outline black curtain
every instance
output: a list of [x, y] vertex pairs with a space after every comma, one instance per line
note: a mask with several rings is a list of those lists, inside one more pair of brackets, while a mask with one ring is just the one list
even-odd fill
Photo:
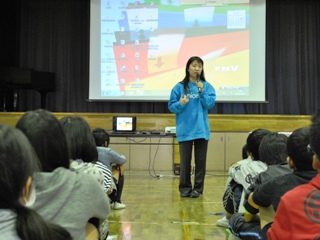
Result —
[[[90, 16], [90, 0], [17, 0], [17, 10], [19, 17], [17, 21], [19, 46], [16, 52], [20, 52], [19, 61], [20, 67], [26, 67], [41, 71], [48, 71], [56, 73], [56, 91], [48, 94], [47, 101], [47, 109], [54, 112], [85, 112], [128, 113], [169, 113], [166, 102], [87, 102], [89, 83], [89, 38]], [[320, 74], [319, 65], [320, 40], [319, 25], [320, 0], [267, 0], [266, 38], [266, 74], [268, 103], [217, 103], [215, 108], [209, 113], [228, 114], [270, 114], [303, 115], [313, 114], [319, 106], [319, 95], [320, 90], [319, 81]], [[25, 111], [40, 108], [40, 95], [33, 91], [19, 91], [19, 98], [18, 107], [19, 111]]]

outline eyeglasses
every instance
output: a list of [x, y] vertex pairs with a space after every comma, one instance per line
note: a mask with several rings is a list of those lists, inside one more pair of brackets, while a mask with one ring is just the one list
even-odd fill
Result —
[[311, 148], [311, 144], [308, 144], [307, 147], [308, 152], [314, 154], [314, 151], [312, 147]]

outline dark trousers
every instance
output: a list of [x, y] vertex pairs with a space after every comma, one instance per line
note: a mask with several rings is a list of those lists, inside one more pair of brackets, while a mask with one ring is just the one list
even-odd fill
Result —
[[231, 181], [227, 187], [227, 188], [223, 196], [223, 204], [226, 211], [227, 212], [231, 214], [237, 213], [238, 212], [242, 194], [243, 188], [243, 186], [237, 183], [233, 180], [231, 180]]
[[260, 222], [258, 218], [254, 220], [251, 222], [245, 222], [243, 213], [234, 213], [236, 214], [232, 215], [229, 221], [229, 226], [232, 233], [236, 236], [243, 240], [258, 240], [263, 239], [261, 236]]
[[190, 192], [192, 191], [191, 174], [191, 168], [192, 150], [194, 145], [195, 172], [194, 181], [194, 185], [193, 190], [195, 190], [202, 194], [203, 193], [204, 181], [206, 170], [206, 165], [207, 151], [208, 141], [204, 139], [195, 139], [197, 140], [181, 142], [179, 143], [180, 151], [180, 179], [179, 188], [180, 192], [185, 192], [189, 191]]
[[116, 184], [117, 190], [113, 192], [109, 195], [109, 197], [111, 200], [111, 202], [121, 202], [121, 197], [123, 189], [124, 183], [124, 175], [119, 175], [118, 183]]

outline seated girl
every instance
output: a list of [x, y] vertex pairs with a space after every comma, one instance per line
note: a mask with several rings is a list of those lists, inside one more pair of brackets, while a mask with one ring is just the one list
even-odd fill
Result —
[[70, 234], [60, 226], [47, 222], [33, 210], [27, 207], [34, 205], [36, 198], [34, 178], [39, 170], [39, 164], [38, 159], [32, 147], [27, 139], [20, 130], [4, 125], [0, 124], [0, 200], [0, 233], [1, 239], [9, 239], [13, 240], [17, 239], [44, 240], [42, 239], [55, 240], [65, 240], [72, 239]]
[[101, 222], [108, 218], [110, 210], [110, 203], [99, 182], [99, 174], [96, 170], [97, 176], [80, 172], [72, 172], [69, 168], [70, 161], [69, 148], [67, 140], [59, 120], [51, 113], [45, 110], [40, 109], [35, 111], [30, 111], [24, 114], [19, 120], [16, 127], [22, 130], [28, 138], [35, 150], [41, 163], [42, 171], [39, 175], [39, 181], [36, 181], [37, 198], [35, 203], [32, 208], [47, 220], [51, 221], [62, 226], [68, 230], [74, 239], [83, 240], [86, 238], [86, 227], [89, 220], [93, 218], [97, 219]]

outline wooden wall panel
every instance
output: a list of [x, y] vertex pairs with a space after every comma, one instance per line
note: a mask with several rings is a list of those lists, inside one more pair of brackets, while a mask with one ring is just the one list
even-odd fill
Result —
[[[230, 131], [234, 132], [239, 131], [251, 131], [258, 128], [266, 128], [272, 131], [280, 131], [291, 132], [297, 128], [310, 125], [311, 116], [307, 115], [242, 115], [232, 114], [228, 115], [210, 114], [209, 119], [211, 131]], [[157, 130], [164, 131], [165, 126], [175, 126], [175, 114], [131, 114], [89, 113], [74, 113], [60, 112], [58, 113], [52, 113], [59, 118], [72, 115], [75, 116], [80, 116], [86, 119], [92, 128], [101, 127], [107, 130], [112, 130], [112, 117], [115, 115], [124, 116], [126, 115], [137, 116], [137, 131], [146, 130]], [[0, 122], [13, 126], [14, 126], [19, 119], [24, 114], [21, 112], [0, 112]]]

